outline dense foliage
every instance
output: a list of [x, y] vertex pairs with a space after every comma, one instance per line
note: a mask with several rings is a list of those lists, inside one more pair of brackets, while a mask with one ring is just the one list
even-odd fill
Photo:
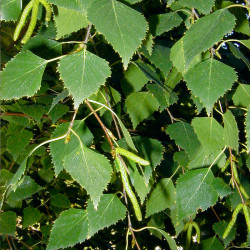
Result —
[[247, 54], [250, 47], [248, 18], [250, 6], [247, 0], [48, 0], [1, 0], [1, 106], [0, 235], [0, 249], [157, 249], [220, 249], [250, 246], [249, 186], [250, 154], [250, 87], [248, 83], [250, 63]]

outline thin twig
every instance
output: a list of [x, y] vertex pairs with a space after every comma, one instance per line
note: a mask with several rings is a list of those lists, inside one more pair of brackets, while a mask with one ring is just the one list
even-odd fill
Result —
[[[120, 132], [116, 119], [116, 118], [113, 113], [111, 113], [112, 117], [112, 118], [114, 122], [118, 137], [120, 139], [122, 138]], [[106, 86], [104, 86], [104, 87], [106, 94], [106, 98], [107, 106], [111, 109], [112, 109], [108, 96], [108, 92]]]
[[96, 118], [98, 122], [102, 128], [108, 140], [112, 150], [113, 148], [114, 150], [114, 146], [110, 137], [107, 129], [97, 114], [91, 105], [88, 100], [85, 100], [85, 103], [90, 109]]
[[218, 220], [219, 221], [221, 221], [218, 215], [214, 209], [212, 205], [211, 208]]
[[6, 237], [10, 250], [12, 250], [12, 247], [9, 240], [7, 234]]

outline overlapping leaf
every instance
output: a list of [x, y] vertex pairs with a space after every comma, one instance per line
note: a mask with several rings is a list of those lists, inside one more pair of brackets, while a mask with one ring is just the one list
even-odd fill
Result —
[[235, 93], [233, 97], [234, 104], [237, 106], [249, 107], [250, 105], [250, 85], [244, 84], [239, 84]]
[[58, 7], [58, 11], [54, 15], [55, 24], [57, 29], [57, 37], [55, 38], [59, 39], [64, 36], [70, 34], [88, 26], [88, 22], [86, 18], [86, 15], [80, 12], [73, 10], [61, 7]]
[[210, 114], [214, 104], [220, 96], [222, 96], [226, 91], [232, 87], [233, 82], [237, 80], [237, 76], [234, 70], [230, 67], [212, 58], [198, 64], [191, 69], [187, 73], [184, 77], [187, 82], [188, 87], [190, 88], [195, 96], [198, 96], [206, 108], [207, 112]]
[[94, 207], [93, 203], [89, 200], [87, 208], [89, 227], [89, 234], [88, 236], [90, 237], [101, 229], [102, 229], [116, 223], [120, 220], [125, 218], [126, 212], [126, 208], [115, 194], [104, 194], [101, 198], [97, 211]]
[[16, 21], [18, 18], [20, 14], [22, 9], [22, 5], [21, 1], [17, 0], [2, 0], [1, 5], [1, 20], [10, 21]]
[[53, 226], [49, 242], [46, 249], [50, 250], [69, 247], [86, 240], [88, 233], [88, 229], [87, 212], [84, 210], [71, 208], [71, 209], [61, 213], [59, 217], [55, 222]]
[[223, 115], [224, 127], [224, 133], [225, 145], [237, 151], [238, 151], [239, 143], [239, 132], [237, 124], [235, 119], [231, 111], [229, 110]]
[[[69, 142], [65, 145], [65, 139], [63, 139], [51, 142], [50, 145], [52, 160], [54, 164], [55, 174], [58, 175], [63, 169], [63, 161], [64, 157], [71, 153], [72, 151], [80, 145], [80, 143], [76, 136], [72, 135], [71, 133], [71, 138]], [[92, 142], [93, 138], [93, 136], [84, 122], [79, 120], [75, 120], [74, 124], [72, 129], [78, 134], [81, 139], [82, 143], [87, 146], [90, 146]], [[60, 125], [54, 132], [52, 136], [53, 139], [64, 135], [68, 132], [69, 123], [65, 123], [65, 124]]]
[[177, 26], [182, 22], [182, 18], [181, 17], [177, 12], [171, 12], [169, 13], [156, 15], [149, 18], [150, 30], [151, 32], [154, 36], [158, 36], [165, 32], [166, 32]]
[[207, 154], [208, 155], [222, 149], [225, 145], [224, 136], [224, 132], [223, 128], [214, 118], [210, 117], [202, 117], [198, 118], [194, 118], [192, 122], [192, 126], [194, 127], [194, 130], [197, 135], [199, 140], [204, 148]]
[[197, 20], [180, 40], [172, 47], [171, 52], [171, 59], [174, 65], [179, 71], [183, 73], [187, 72], [191, 65], [195, 57], [204, 51], [208, 49], [223, 38], [224, 35], [233, 30], [235, 23], [235, 18], [228, 10], [224, 9], [220, 9], [211, 14], [208, 15]]
[[111, 166], [108, 160], [102, 155], [91, 150], [81, 144], [77, 147], [76, 147], [72, 153], [65, 156], [64, 161], [64, 167], [70, 174], [73, 178], [75, 180], [84, 188], [85, 188], [90, 195], [92, 202], [96, 208], [102, 195], [103, 191], [107, 186], [110, 179], [111, 174], [112, 170]]
[[6, 211], [8, 212], [4, 212], [0, 213], [0, 234], [3, 235], [8, 235], [15, 236], [16, 222], [16, 213], [15, 213], [12, 211]]
[[159, 106], [159, 104], [157, 100], [151, 93], [147, 92], [136, 92], [138, 93], [133, 93], [128, 96], [126, 100], [126, 105], [133, 124], [133, 127], [136, 128], [139, 123], [150, 116], [151, 115], [156, 111], [158, 110]]
[[169, 208], [175, 203], [176, 199], [176, 193], [175, 188], [171, 179], [165, 178], [159, 181], [154, 189], [150, 195], [149, 200], [148, 198], [146, 209], [146, 217], [148, 217], [153, 214], [161, 211], [167, 208]]
[[137, 49], [141, 44], [146, 35], [147, 27], [147, 23], [145, 19], [141, 14], [129, 7], [125, 5], [118, 1], [112, 0], [95, 0], [88, 10], [88, 18], [95, 26], [98, 32], [102, 33], [106, 37], [107, 41], [111, 43], [114, 48], [120, 55], [122, 59], [125, 70], [128, 65], [131, 58]]
[[17, 99], [26, 96], [30, 97], [30, 96], [34, 95], [41, 85], [41, 81], [47, 62], [47, 61], [35, 55], [31, 51], [27, 51], [19, 54], [12, 60], [7, 64], [5, 68], [1, 73], [1, 98], [6, 100], [13, 99]]
[[194, 8], [201, 12], [205, 14], [209, 14], [214, 4], [215, 0], [178, 0], [178, 3], [182, 4], [187, 7], [192, 8]]
[[195, 156], [201, 145], [196, 134], [195, 135], [194, 129], [190, 124], [183, 122], [178, 122], [173, 124], [169, 125], [166, 131], [170, 136], [170, 138], [175, 140], [176, 144], [177, 144], [187, 152], [190, 160]]
[[195, 214], [198, 209], [206, 210], [210, 206], [215, 204], [218, 198], [218, 194], [213, 188], [212, 184], [214, 180], [213, 173], [208, 169], [200, 169], [196, 170], [192, 170], [182, 175], [178, 180], [176, 188], [177, 194], [177, 199], [178, 215], [179, 219], [183, 219], [188, 216]]
[[75, 108], [78, 108], [81, 103], [92, 94], [98, 91], [99, 87], [105, 83], [106, 78], [110, 76], [110, 70], [107, 62], [101, 58], [85, 50], [79, 52], [65, 57], [60, 60], [60, 64], [58, 68], [60, 75], [63, 80], [66, 87], [69, 91], [69, 93], [73, 96]]

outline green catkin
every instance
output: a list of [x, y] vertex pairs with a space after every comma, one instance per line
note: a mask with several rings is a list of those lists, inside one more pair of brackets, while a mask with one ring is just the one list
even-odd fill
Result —
[[225, 165], [221, 168], [221, 171], [222, 173], [225, 172], [225, 171], [229, 165], [230, 163], [230, 159], [229, 157], [226, 161]]
[[245, 218], [248, 230], [248, 233], [250, 233], [250, 219], [249, 210], [247, 204], [243, 204], [243, 211]]
[[142, 220], [142, 215], [139, 204], [135, 195], [130, 185], [127, 173], [125, 167], [124, 167], [122, 162], [117, 155], [115, 160], [116, 160], [119, 167], [119, 168], [121, 175], [122, 181], [126, 192], [130, 199], [134, 209], [137, 220], [140, 221]]
[[235, 209], [232, 215], [232, 218], [227, 227], [223, 235], [223, 239], [225, 239], [228, 235], [235, 223], [237, 218], [237, 216], [240, 211], [243, 207], [243, 204], [242, 203], [238, 205]]
[[24, 25], [28, 15], [32, 8], [34, 3], [34, 0], [31, 0], [26, 6], [23, 11], [20, 19], [16, 27], [13, 38], [14, 41], [18, 41], [17, 40]]
[[192, 222], [192, 224], [196, 231], [197, 237], [197, 243], [200, 243], [200, 229], [197, 223], [196, 222]]
[[150, 163], [149, 161], [145, 160], [138, 156], [125, 149], [119, 147], [115, 149], [117, 154], [120, 154], [135, 162], [140, 164], [141, 165], [149, 165]]
[[186, 249], [189, 249], [191, 241], [192, 235], [193, 224], [190, 222], [188, 222], [189, 226], [188, 224], [187, 234], [186, 245]]
[[37, 22], [37, 18], [39, 6], [39, 0], [34, 0], [34, 4], [33, 4], [31, 17], [30, 24], [28, 28], [24, 37], [21, 42], [24, 44], [27, 43], [31, 36], [35, 28]]
[[240, 184], [239, 183], [239, 188], [243, 196], [248, 200], [250, 198], [243, 186]]
[[45, 0], [39, 0], [41, 4], [45, 7], [46, 13], [45, 21], [46, 20], [48, 23], [51, 19], [51, 15], [52, 13], [50, 4]]
[[240, 182], [237, 169], [235, 164], [233, 161], [232, 166], [232, 167], [234, 178], [239, 185], [240, 183]]

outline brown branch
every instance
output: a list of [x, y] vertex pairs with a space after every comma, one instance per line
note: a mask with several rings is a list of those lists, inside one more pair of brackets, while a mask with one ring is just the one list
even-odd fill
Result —
[[231, 148], [229, 148], [230, 158], [231, 171], [232, 179], [234, 183], [235, 184], [241, 199], [243, 204], [245, 203], [244, 199], [241, 192], [237, 182], [234, 177], [233, 170], [233, 157], [232, 153]]
[[214, 209], [212, 205], [211, 208], [218, 220], [219, 221], [221, 221], [218, 215]]
[[[25, 117], [29, 119], [31, 119], [31, 117], [29, 115], [21, 113], [11, 112], [2, 112], [1, 111], [0, 116], [12, 116], [21, 117]], [[57, 120], [63, 123], [67, 123], [68, 121], [61, 119], [59, 119]], [[48, 119], [52, 119], [47, 115], [43, 115], [42, 118]]]
[[98, 122], [102, 128], [108, 140], [112, 150], [113, 148], [114, 150], [114, 146], [110, 137], [108, 133], [108, 130], [107, 129], [97, 114], [91, 105], [88, 101], [89, 100], [85, 100], [85, 103], [89, 108], [92, 112], [96, 118]]

